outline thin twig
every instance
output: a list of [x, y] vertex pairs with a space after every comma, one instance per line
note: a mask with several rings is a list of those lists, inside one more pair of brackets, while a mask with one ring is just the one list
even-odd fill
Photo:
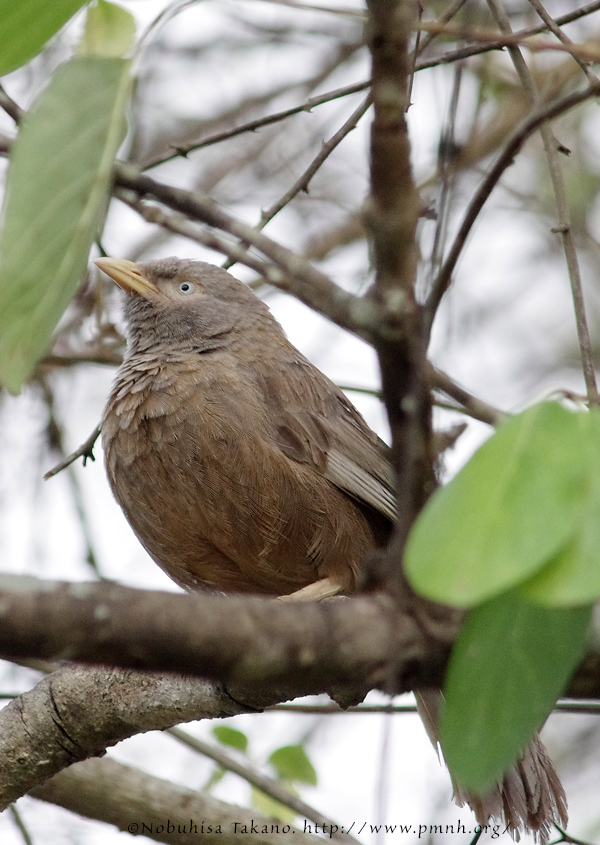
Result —
[[[288, 807], [297, 814], [319, 825], [325, 829], [341, 831], [341, 826], [321, 813], [298, 797], [294, 795], [272, 778], [262, 774], [248, 764], [240, 763], [224, 750], [193, 736], [179, 728], [170, 728], [167, 732], [176, 739], [194, 750], [215, 761], [223, 768], [236, 774], [275, 800]], [[360, 845], [357, 839], [346, 833], [331, 833], [331, 838]]]
[[445, 373], [428, 363], [427, 372], [430, 385], [433, 389], [439, 390], [456, 400], [462, 406], [463, 412], [474, 418], [493, 426], [497, 425], [507, 414], [475, 397], [455, 382]]
[[11, 804], [8, 809], [9, 809], [15, 824], [22, 836], [25, 845], [33, 845], [33, 841], [15, 804]]
[[44, 479], [47, 480], [57, 474], [64, 469], [69, 466], [80, 457], [83, 457], [84, 467], [88, 459], [95, 462], [95, 457], [93, 453], [94, 446], [100, 434], [100, 426], [97, 426], [92, 433], [81, 446], [50, 470], [44, 474]]
[[368, 110], [372, 102], [370, 93], [352, 113], [342, 126], [328, 141], [324, 142], [319, 153], [292, 187], [275, 203], [268, 209], [262, 212], [260, 222], [257, 227], [260, 230], [301, 191], [308, 192], [308, 186], [312, 178], [327, 158], [341, 142], [355, 127]]
[[[371, 104], [371, 96], [370, 93], [352, 113], [342, 126], [328, 141], [324, 142], [319, 153], [313, 160], [294, 184], [282, 197], [267, 210], [261, 212], [260, 220], [256, 227], [259, 232], [288, 204], [302, 191], [307, 192], [310, 181], [325, 161], [348, 134], [354, 129], [361, 118], [365, 115]], [[234, 263], [229, 259], [224, 266], [227, 270]]]
[[[305, 714], [340, 715], [350, 714], [354, 715], [387, 713], [400, 714], [408, 714], [418, 712], [415, 704], [405, 704], [357, 705], [342, 709], [336, 703], [329, 703], [320, 705], [302, 704], [291, 704], [285, 703], [273, 705], [265, 709], [270, 710]], [[600, 701], [581, 702], [573, 700], [559, 700], [553, 708], [553, 712], [600, 715]]]
[[24, 113], [20, 106], [11, 98], [2, 85], [0, 85], [0, 106], [18, 125]]
[[[68, 465], [66, 474], [71, 488], [71, 495], [79, 520], [79, 524], [84, 538], [86, 549], [85, 560], [98, 578], [102, 578], [95, 552], [92, 537], [92, 533], [87, 515], [79, 482], [72, 465]], [[54, 396], [46, 380], [41, 378], [39, 381], [44, 397], [48, 411], [47, 433], [49, 445], [60, 454], [65, 455], [63, 431], [56, 417]]]
[[554, 824], [554, 826], [561, 836], [561, 838], [556, 840], [549, 845], [559, 845], [559, 843], [567, 843], [567, 845], [594, 845], [591, 842], [573, 837], [565, 831], [562, 830], [558, 825]]
[[371, 388], [362, 387], [354, 385], [348, 385], [338, 384], [339, 389], [350, 392], [354, 392], [365, 395], [371, 396], [380, 400], [381, 400], [381, 391], [377, 389]]
[[232, 129], [219, 132], [199, 140], [175, 147], [172, 153], [159, 155], [143, 164], [142, 169], [147, 170], [179, 156], [187, 156], [190, 152], [210, 146], [238, 136], [247, 132], [252, 132], [281, 121], [291, 116], [304, 112], [311, 112], [314, 107], [369, 89], [370, 79], [358, 83], [331, 91], [319, 96], [309, 98], [303, 104], [250, 121]]
[[[437, 36], [437, 33], [427, 32], [419, 25], [415, 47], [418, 54], [424, 52], [430, 45]], [[447, 23], [458, 13], [468, 0], [455, 0], [448, 9], [442, 14], [438, 20], [439, 23]], [[419, 24], [422, 24], [422, 17], [419, 17]], [[415, 62], [415, 69], [418, 69], [418, 65]]]
[[[150, 205], [137, 198], [135, 194], [130, 191], [117, 188], [114, 194], [119, 200], [133, 209], [148, 222], [160, 226], [165, 229], [194, 241], [206, 247], [229, 257], [233, 262], [242, 264], [256, 271], [267, 281], [269, 281], [269, 269], [275, 269], [251, 253], [245, 248], [224, 239], [207, 230], [200, 228], [192, 223], [184, 215], [167, 213], [157, 206]], [[279, 277], [279, 271], [275, 270], [275, 275]]]
[[293, 8], [299, 10], [312, 12], [316, 11], [343, 17], [357, 18], [361, 21], [365, 16], [365, 12], [359, 9], [347, 7], [348, 8], [327, 6], [311, 3], [302, 3], [295, 0], [262, 0], [262, 2]]
[[433, 22], [424, 22], [421, 26], [425, 31], [435, 34], [452, 36], [457, 39], [479, 43], [493, 44], [495, 49], [499, 47], [511, 48], [518, 46], [534, 52], [556, 51], [569, 53], [576, 60], [599, 62], [600, 58], [597, 48], [566, 42], [558, 44], [554, 41], [538, 39], [534, 41], [530, 34], [508, 32], [499, 38], [496, 32], [489, 30], [473, 28], [466, 26]]
[[[576, 48], [575, 44], [562, 30], [551, 15], [547, 11], [540, 0], [529, 0], [530, 3], [551, 32], [564, 44]], [[598, 82], [598, 78], [591, 70], [588, 64], [584, 61], [573, 51], [571, 51], [573, 57], [590, 83]]]
[[[142, 164], [140, 169], [147, 170], [178, 157], [185, 157], [191, 152], [273, 124], [303, 112], [310, 112], [315, 107], [352, 94], [358, 93], [369, 88], [371, 81], [368, 80], [339, 88], [315, 97], [310, 98], [300, 105], [252, 120], [232, 129], [218, 132], [201, 139], [184, 144], [174, 146], [172, 152], [160, 154]], [[417, 60], [414, 66], [415, 72], [460, 60], [504, 47], [504, 42], [496, 37], [495, 41], [461, 48], [431, 59]], [[600, 9], [600, 0], [596, 0], [580, 9], [555, 19], [559, 26], [586, 16]], [[548, 26], [542, 25], [516, 32], [513, 36], [521, 40], [546, 31]], [[443, 24], [451, 19], [464, 4], [466, 0], [455, 0], [454, 4], [440, 17], [439, 23]], [[439, 33], [429, 32], [420, 45], [419, 52], [423, 52]]]
[[527, 139], [545, 122], [553, 119], [595, 96], [600, 96], [600, 85], [594, 84], [582, 91], [571, 94], [542, 107], [535, 111], [514, 130], [492, 167], [483, 180], [472, 199], [444, 264], [429, 295], [426, 306], [429, 329], [441, 300], [449, 286], [457, 262], [471, 230], [482, 208], [505, 171], [512, 163], [515, 156]]
[[438, 152], [438, 170], [440, 178], [438, 206], [436, 217], [436, 225], [429, 270], [428, 288], [431, 288], [435, 274], [439, 272], [443, 256], [447, 236], [451, 193], [456, 177], [456, 173], [453, 166], [456, 152], [455, 132], [457, 111], [464, 64], [461, 62], [456, 65], [451, 99], [446, 124], [442, 131]]
[[[598, 405], [599, 398], [593, 361], [592, 347], [586, 313], [578, 259], [571, 228], [570, 212], [562, 170], [558, 156], [558, 143], [548, 123], [542, 123], [540, 129], [554, 193], [558, 216], [558, 225], [552, 230], [561, 235], [571, 286], [582, 366], [589, 402]], [[512, 46], [508, 48], [516, 71], [527, 96], [534, 108], [539, 104], [539, 96], [526, 63], [518, 47]], [[499, 27], [503, 32], [512, 33], [510, 21], [500, 0], [488, 0], [488, 5]], [[597, 81], [592, 75], [592, 84], [596, 85]]]
[[45, 356], [38, 365], [41, 369], [45, 367], [50, 368], [75, 366], [81, 364], [96, 364], [108, 366], [118, 366], [122, 361], [124, 355], [117, 349], [108, 347], [92, 348], [94, 347], [70, 354], [60, 354], [52, 353]]
[[152, 197], [174, 210], [214, 227], [228, 232], [242, 241], [250, 243], [270, 260], [274, 266], [269, 272], [268, 281], [279, 288], [293, 293], [298, 299], [341, 326], [369, 341], [377, 333], [394, 332], [393, 328], [375, 303], [345, 291], [305, 259], [224, 211], [209, 197], [199, 192], [190, 192], [160, 183], [141, 173], [135, 168], [121, 163], [115, 167], [115, 181], [117, 185], [134, 191], [140, 195]]
[[[428, 60], [423, 60], [417, 63], [416, 70], [422, 70], [453, 62], [498, 49], [503, 49], [505, 45], [501, 38], [486, 44], [480, 44], [472, 45], [448, 52], [438, 57]], [[556, 18], [555, 21], [557, 25], [561, 26], [592, 14], [600, 9], [600, 0], [594, 1], [572, 12]], [[514, 36], [520, 40], [547, 31], [547, 25], [539, 25], [539, 26], [517, 31]]]

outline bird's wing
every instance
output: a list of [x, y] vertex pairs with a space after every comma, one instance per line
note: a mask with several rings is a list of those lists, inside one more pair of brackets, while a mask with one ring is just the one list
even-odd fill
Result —
[[294, 350], [294, 360], [287, 362], [284, 375], [262, 371], [260, 382], [273, 426], [275, 444], [286, 456], [295, 461], [310, 464], [336, 486], [360, 502], [368, 505], [392, 521], [396, 518], [393, 470], [389, 462], [389, 448], [368, 426], [363, 418], [346, 397], [328, 378]]

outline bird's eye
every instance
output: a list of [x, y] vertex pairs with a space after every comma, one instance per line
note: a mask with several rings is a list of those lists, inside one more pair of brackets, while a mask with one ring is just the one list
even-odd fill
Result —
[[179, 292], [183, 295], [188, 295], [194, 292], [195, 287], [193, 283], [188, 281], [185, 281], [180, 283], [178, 288]]

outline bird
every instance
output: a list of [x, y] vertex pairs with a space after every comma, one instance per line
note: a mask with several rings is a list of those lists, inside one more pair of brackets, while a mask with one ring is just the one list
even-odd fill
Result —
[[[268, 308], [248, 287], [223, 269], [201, 261], [173, 257], [141, 263], [102, 257], [94, 263], [123, 290], [127, 346], [100, 423], [107, 476], [115, 497], [137, 537], [154, 561], [183, 589], [246, 593], [306, 601], [359, 591], [366, 556], [387, 544], [396, 518], [395, 483], [389, 448], [371, 429], [342, 391], [292, 345]], [[543, 844], [548, 840], [554, 820], [566, 826], [567, 814], [565, 792], [541, 741], [537, 735], [514, 768], [485, 797], [471, 795], [454, 782], [454, 796], [459, 806], [469, 802], [480, 824], [502, 818], [515, 839], [524, 831], [533, 832]], [[439, 692], [426, 690], [417, 694], [419, 710], [434, 746], [438, 748]]]

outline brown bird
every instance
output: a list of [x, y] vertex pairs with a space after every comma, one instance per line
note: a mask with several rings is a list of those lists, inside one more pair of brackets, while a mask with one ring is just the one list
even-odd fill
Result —
[[[386, 445], [374, 434], [343, 393], [290, 343], [264, 303], [246, 286], [221, 269], [205, 263], [172, 258], [140, 264], [107, 258], [95, 261], [125, 292], [128, 349], [115, 381], [102, 419], [102, 436], [108, 477], [114, 494], [141, 543], [156, 562], [181, 586], [304, 598], [318, 598], [356, 591], [365, 555], [388, 541], [395, 515], [393, 477]], [[514, 834], [530, 829], [546, 842], [553, 820], [566, 824], [565, 792], [537, 736], [519, 763], [489, 795], [476, 799], [455, 786], [456, 801], [471, 803], [481, 824], [502, 816]], [[438, 692], [420, 697], [422, 716], [435, 746]]]

